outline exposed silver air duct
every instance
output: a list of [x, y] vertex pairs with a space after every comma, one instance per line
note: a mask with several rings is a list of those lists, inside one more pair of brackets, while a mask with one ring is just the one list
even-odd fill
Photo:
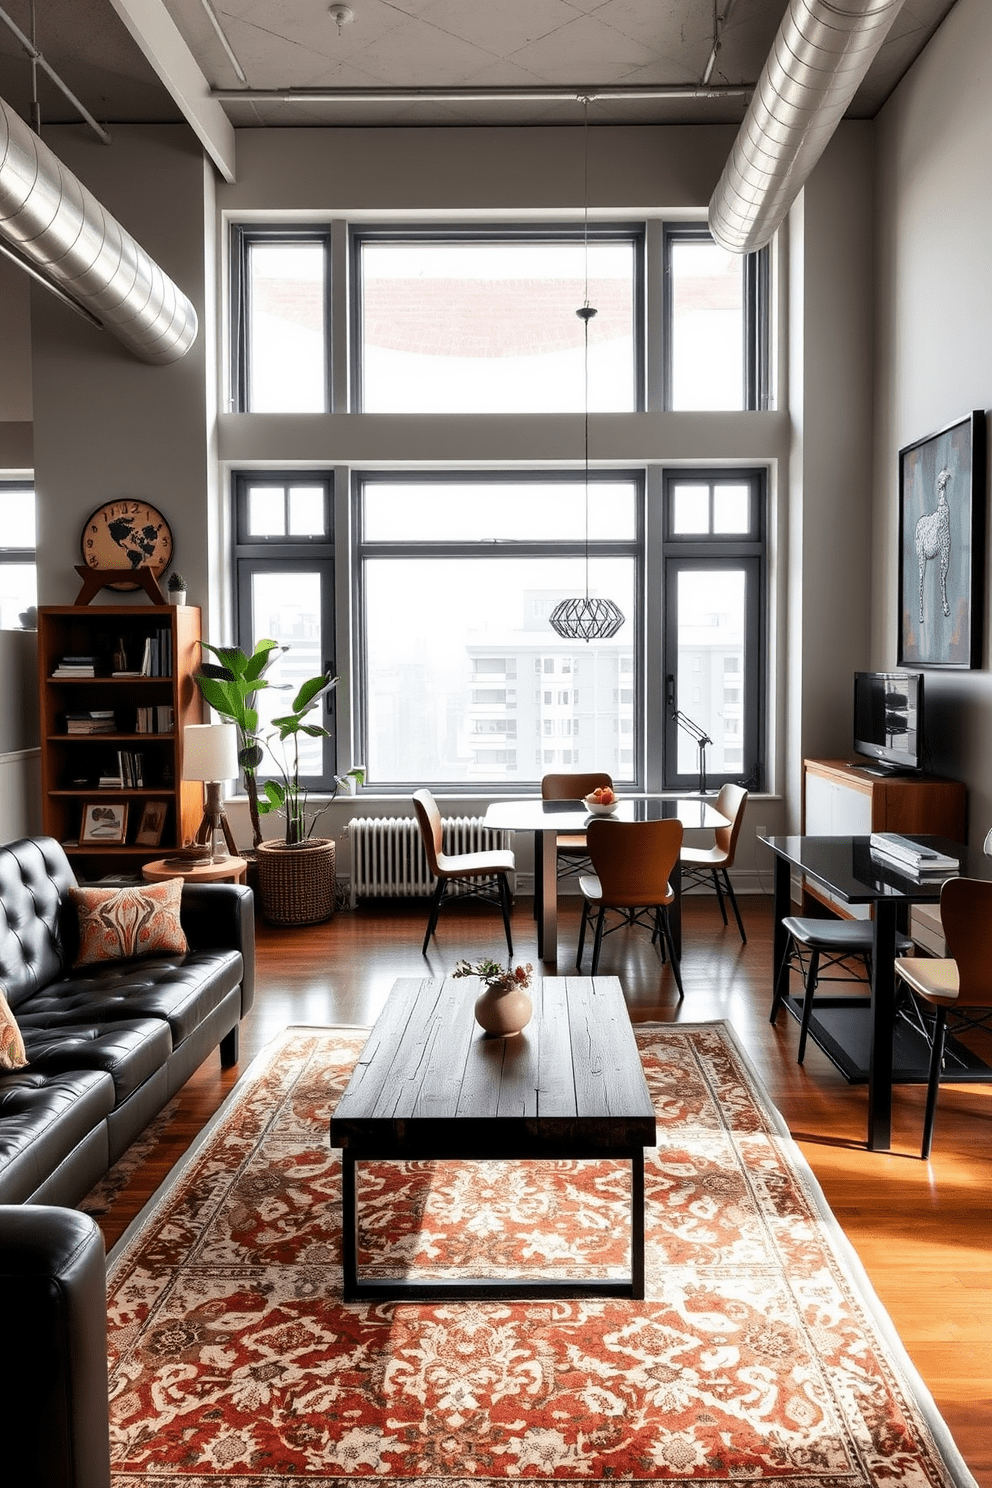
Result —
[[845, 112], [902, 5], [903, 0], [791, 0], [727, 162], [709, 205], [709, 228], [717, 242], [730, 251], [743, 254], [763, 247], [781, 224]]
[[27, 266], [90, 314], [141, 360], [160, 365], [180, 359], [195, 341], [198, 319], [190, 301], [140, 246], [9, 106], [0, 98], [0, 234]]

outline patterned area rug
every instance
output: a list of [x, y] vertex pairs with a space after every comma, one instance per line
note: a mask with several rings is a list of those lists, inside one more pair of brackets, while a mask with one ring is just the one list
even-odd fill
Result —
[[[638, 1043], [658, 1115], [658, 1146], [647, 1162], [647, 1299], [436, 1304], [340, 1302], [339, 1162], [328, 1146], [328, 1121], [365, 1035], [348, 1030], [291, 1029], [253, 1065], [193, 1151], [110, 1257], [109, 1300], [114, 1488], [271, 1488], [427, 1478], [435, 1488], [492, 1480], [757, 1483], [810, 1488], [974, 1484], [797, 1150], [726, 1023], [638, 1031]], [[614, 1275], [627, 1271], [629, 1166], [604, 1163], [364, 1164], [360, 1171], [360, 1268], [373, 1274]]]

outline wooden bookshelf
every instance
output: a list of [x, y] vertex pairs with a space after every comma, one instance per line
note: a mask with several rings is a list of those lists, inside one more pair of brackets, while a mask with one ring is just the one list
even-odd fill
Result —
[[[189, 606], [154, 606], [145, 602], [133, 605], [41, 607], [38, 620], [41, 769], [44, 830], [62, 843], [79, 878], [93, 880], [110, 873], [139, 872], [141, 865], [193, 838], [202, 816], [202, 784], [182, 779], [184, 725], [201, 721], [201, 698], [192, 676], [201, 662], [199, 608]], [[79, 843], [86, 806], [123, 803], [128, 808], [125, 841]], [[157, 845], [134, 842], [147, 802], [163, 803], [165, 813], [164, 830]], [[113, 713], [112, 728], [104, 733], [69, 733], [67, 714], [86, 715], [95, 712]], [[134, 766], [140, 756], [141, 784], [99, 785], [99, 778], [113, 773], [123, 753]], [[96, 676], [53, 676], [65, 656], [94, 656]], [[159, 668], [169, 674], [112, 676], [114, 670], [140, 671], [149, 639], [159, 641]], [[173, 728], [162, 732], [156, 726], [170, 708]], [[139, 717], [151, 722], [151, 732], [138, 729]]]

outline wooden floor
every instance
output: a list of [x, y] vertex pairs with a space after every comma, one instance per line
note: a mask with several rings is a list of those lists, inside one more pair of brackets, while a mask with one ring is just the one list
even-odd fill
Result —
[[[992, 1488], [992, 1086], [945, 1087], [940, 1095], [933, 1157], [928, 1164], [918, 1158], [924, 1093], [921, 1087], [896, 1087], [892, 1152], [871, 1154], [865, 1148], [866, 1090], [847, 1083], [812, 1043], [803, 1067], [796, 1065], [797, 1023], [784, 1012], [775, 1028], [769, 1024], [772, 919], [770, 900], [753, 897], [741, 901], [749, 940], [742, 948], [735, 926], [724, 929], [713, 898], [693, 897], [685, 903], [683, 973], [686, 997], [680, 1006], [673, 980], [643, 932], [620, 931], [605, 942], [600, 972], [622, 976], [632, 1021], [729, 1021], [798, 1142], [979, 1484]], [[506, 958], [499, 917], [480, 905], [446, 908], [427, 960], [420, 955], [426, 909], [419, 903], [376, 903], [337, 913], [326, 925], [293, 931], [258, 925], [257, 1004], [243, 1026], [240, 1071], [287, 1024], [369, 1025], [398, 975], [447, 974], [461, 956]], [[216, 1053], [187, 1083], [168, 1131], [102, 1222], [108, 1246], [112, 1245], [228, 1093], [240, 1070], [221, 1071]], [[514, 912], [515, 961], [536, 960], [536, 934], [528, 900], [520, 900]], [[571, 972], [579, 913], [567, 906], [561, 915], [559, 971]], [[973, 1046], [992, 1062], [992, 1034]]]

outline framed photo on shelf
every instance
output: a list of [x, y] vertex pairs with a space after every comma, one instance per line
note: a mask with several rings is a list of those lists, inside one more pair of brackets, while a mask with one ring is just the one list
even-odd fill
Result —
[[973, 669], [981, 666], [983, 615], [985, 503], [985, 413], [980, 410], [899, 450], [899, 665]]
[[164, 801], [147, 801], [143, 807], [135, 839], [137, 845], [156, 847], [160, 845], [164, 830], [168, 803]]
[[103, 844], [123, 844], [125, 840], [129, 805], [125, 802], [86, 803], [83, 808], [82, 826], [79, 841], [79, 846]]

